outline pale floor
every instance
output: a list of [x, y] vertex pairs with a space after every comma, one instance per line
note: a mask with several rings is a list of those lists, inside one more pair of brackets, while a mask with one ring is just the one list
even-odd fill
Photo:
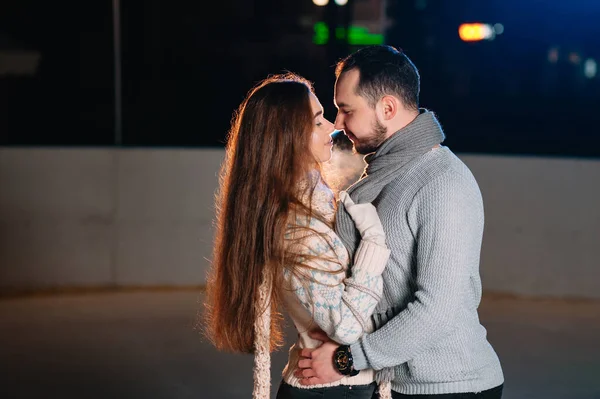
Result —
[[[246, 399], [251, 397], [252, 381], [252, 356], [217, 353], [194, 329], [196, 314], [201, 305], [202, 293], [191, 291], [172, 292], [141, 292], [70, 295], [6, 299], [0, 300], [0, 398], [133, 398], [158, 399], [209, 398]], [[499, 354], [505, 373], [505, 399], [600, 399], [600, 302], [582, 302], [548, 301], [485, 297], [480, 310], [482, 322], [488, 330], [489, 339]], [[283, 350], [273, 355], [273, 395], [279, 382], [279, 376], [287, 353]]]

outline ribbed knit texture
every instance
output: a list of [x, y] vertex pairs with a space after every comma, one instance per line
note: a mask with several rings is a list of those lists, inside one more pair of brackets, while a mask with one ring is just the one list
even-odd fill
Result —
[[[477, 182], [465, 164], [446, 147], [434, 148], [445, 138], [440, 126], [432, 112], [424, 110], [413, 122], [393, 135], [373, 154], [365, 158], [368, 164], [362, 179], [347, 190], [355, 203], [372, 202], [376, 207], [386, 233], [386, 240], [391, 251], [390, 260], [383, 274], [384, 284], [383, 296], [373, 316], [377, 331], [365, 335], [351, 347], [356, 367], [379, 369], [377, 380], [393, 379], [391, 388], [403, 394], [436, 394], [483, 391], [500, 385], [504, 380], [499, 359], [486, 338], [486, 331], [479, 321], [477, 310], [481, 299], [481, 282], [479, 272], [479, 261], [484, 221], [483, 203]], [[352, 257], [357, 246], [356, 231], [341, 206], [337, 214], [337, 231]]]

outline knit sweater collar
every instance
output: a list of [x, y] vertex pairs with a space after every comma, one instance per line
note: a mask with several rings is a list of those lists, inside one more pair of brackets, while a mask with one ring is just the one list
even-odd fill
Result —
[[[395, 133], [380, 146], [377, 151], [364, 157], [368, 164], [362, 177], [346, 190], [355, 203], [362, 203], [373, 202], [385, 186], [398, 177], [404, 167], [442, 142], [445, 137], [439, 123], [432, 112], [422, 108], [420, 114], [409, 124]], [[336, 231], [352, 257], [360, 241], [360, 237], [352, 219], [343, 206], [338, 206], [336, 217]]]
[[297, 185], [300, 196], [300, 200], [305, 206], [310, 207], [313, 212], [319, 215], [327, 221], [331, 223], [333, 222], [335, 215], [335, 200], [334, 193], [324, 180], [321, 174], [318, 170], [315, 169], [310, 171], [306, 177], [300, 181]]
[[444, 141], [445, 137], [439, 122], [432, 111], [422, 108], [418, 116], [409, 124], [396, 132], [380, 145], [376, 152], [366, 155], [365, 159], [367, 166], [364, 173], [368, 175], [373, 173], [392, 164], [396, 164], [403, 161], [405, 162], [423, 153], [423, 149], [430, 149]]

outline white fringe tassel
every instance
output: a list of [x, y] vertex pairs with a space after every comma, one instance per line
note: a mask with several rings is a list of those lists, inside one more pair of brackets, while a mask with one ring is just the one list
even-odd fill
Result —
[[269, 399], [271, 387], [271, 366], [270, 343], [271, 307], [270, 300], [271, 282], [266, 271], [263, 274], [263, 281], [259, 289], [259, 299], [256, 308], [259, 316], [255, 320], [254, 326], [255, 340], [254, 339], [255, 346], [253, 374], [254, 378], [253, 399]]

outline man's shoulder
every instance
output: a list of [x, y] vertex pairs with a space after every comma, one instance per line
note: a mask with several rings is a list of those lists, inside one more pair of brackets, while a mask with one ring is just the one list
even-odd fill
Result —
[[389, 184], [390, 188], [402, 190], [412, 188], [417, 190], [431, 181], [453, 169], [459, 170], [462, 166], [466, 166], [451, 150], [446, 147], [437, 147], [414, 159], [407, 164], [405, 170], [397, 175]]
[[426, 184], [430, 183], [436, 180], [445, 179], [453, 180], [457, 185], [478, 186], [477, 182], [472, 172], [465, 162], [451, 150], [448, 147], [442, 146], [434, 149], [423, 157], [422, 161], [416, 169], [416, 173], [422, 174], [428, 177]]
[[468, 166], [456, 155], [447, 147], [441, 147], [434, 149], [414, 160], [404, 173], [400, 174], [389, 183], [384, 191], [388, 193], [394, 193], [394, 197], [404, 197], [409, 200], [426, 187], [430, 188], [439, 185], [444, 185], [451, 181], [453, 186], [479, 191], [478, 183]]

